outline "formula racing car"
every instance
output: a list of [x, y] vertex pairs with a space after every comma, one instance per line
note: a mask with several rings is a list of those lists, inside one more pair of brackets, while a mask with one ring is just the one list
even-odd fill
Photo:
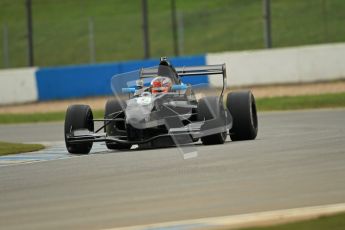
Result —
[[[166, 58], [161, 58], [159, 65], [155, 67], [147, 68], [114, 76], [111, 81], [111, 87], [115, 97], [106, 102], [104, 119], [94, 119], [91, 108], [87, 105], [72, 105], [68, 107], [65, 118], [64, 136], [67, 149], [69, 153], [80, 154], [86, 154], [90, 152], [94, 142], [105, 142], [108, 149], [129, 149], [134, 145], [146, 148], [189, 145], [200, 140], [203, 145], [224, 144], [228, 133], [232, 141], [251, 140], [256, 138], [258, 130], [258, 121], [255, 100], [253, 95], [250, 91], [228, 92], [225, 103], [223, 97], [226, 86], [226, 64], [174, 68]], [[203, 75], [217, 75], [222, 77], [223, 86], [218, 96], [204, 96], [198, 99], [194, 90], [201, 88], [194, 85], [183, 83], [184, 77], [199, 77]], [[95, 130], [94, 122], [102, 122], [100, 127]]]

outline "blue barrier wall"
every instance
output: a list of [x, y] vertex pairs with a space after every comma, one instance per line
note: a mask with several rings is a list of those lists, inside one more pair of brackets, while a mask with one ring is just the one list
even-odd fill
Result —
[[[38, 97], [39, 101], [73, 98], [108, 95], [112, 95], [111, 86], [111, 79], [114, 75], [139, 69], [145, 67], [157, 66], [159, 63], [159, 59], [149, 59], [151, 60], [134, 61], [100, 64], [63, 67], [45, 68], [40, 68], [36, 73], [36, 79], [38, 91]], [[175, 66], [182, 66], [205, 65], [206, 61], [205, 55], [201, 55], [199, 56], [181, 57], [171, 58], [170, 61]], [[208, 76], [202, 76], [200, 77], [185, 77], [183, 82], [194, 84], [208, 84]]]

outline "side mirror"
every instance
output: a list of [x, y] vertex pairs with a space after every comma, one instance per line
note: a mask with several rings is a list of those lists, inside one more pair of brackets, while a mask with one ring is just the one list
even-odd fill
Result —
[[134, 88], [122, 88], [122, 93], [135, 93], [136, 89]]
[[172, 88], [170, 88], [174, 91], [183, 90], [185, 90], [189, 87], [187, 85], [183, 84], [179, 85], [172, 85]]

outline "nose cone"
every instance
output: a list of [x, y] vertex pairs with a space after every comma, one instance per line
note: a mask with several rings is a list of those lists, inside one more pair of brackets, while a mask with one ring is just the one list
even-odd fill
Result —
[[146, 119], [145, 118], [147, 117], [137, 116], [129, 116], [131, 117], [126, 117], [126, 120], [128, 124], [130, 124], [135, 127], [135, 126], [139, 126], [140, 124], [144, 123]]
[[132, 126], [139, 129], [140, 128], [142, 128], [146, 121], [147, 122], [149, 120], [150, 116], [153, 106], [151, 103], [145, 104], [139, 104], [134, 101], [133, 102], [128, 104], [125, 112], [126, 114], [126, 122]]

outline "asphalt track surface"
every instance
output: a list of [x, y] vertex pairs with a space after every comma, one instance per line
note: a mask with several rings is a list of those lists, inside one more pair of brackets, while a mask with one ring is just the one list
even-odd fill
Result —
[[[259, 114], [260, 131], [258, 137], [255, 141], [232, 142], [228, 140], [224, 145], [207, 146], [197, 145], [198, 157], [184, 160], [177, 148], [170, 148], [151, 150], [107, 151], [104, 145], [97, 145], [92, 154], [85, 156], [72, 156], [66, 153], [62, 143], [54, 143], [39, 155], [52, 154], [65, 157], [31, 163], [3, 164], [0, 168], [0, 229], [96, 229], [218, 216], [337, 203], [345, 203], [345, 109], [315, 110], [293, 112], [272, 112]], [[49, 142], [62, 140], [62, 123], [57, 123], [31, 125], [0, 126], [0, 140]]]

